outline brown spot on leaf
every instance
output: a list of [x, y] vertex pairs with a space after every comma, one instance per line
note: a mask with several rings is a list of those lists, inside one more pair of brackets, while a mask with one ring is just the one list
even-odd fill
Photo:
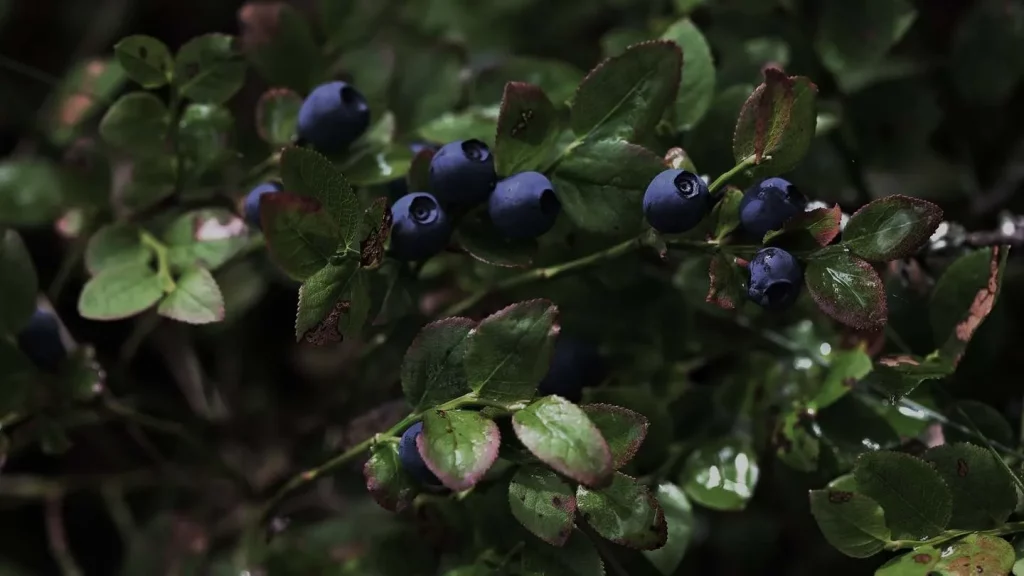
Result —
[[957, 460], [957, 475], [960, 477], [966, 477], [969, 472], [969, 465], [963, 458]]
[[255, 49], [272, 41], [276, 35], [278, 30], [283, 2], [248, 2], [238, 10], [238, 19], [241, 31], [241, 43], [244, 50]]
[[828, 492], [828, 498], [829, 502], [837, 504], [844, 503], [848, 502], [852, 500], [854, 496], [854, 492], [833, 490]]
[[552, 497], [552, 505], [556, 507], [561, 507], [562, 503], [562, 501], [560, 497], [556, 495], [556, 496]]
[[305, 342], [314, 346], [323, 346], [329, 342], [333, 343], [340, 342], [342, 338], [338, 328], [340, 319], [342, 314], [347, 313], [351, 306], [351, 301], [345, 300], [337, 303], [325, 319], [319, 323], [316, 327], [306, 332], [302, 338]]
[[82, 120], [85, 113], [89, 111], [95, 100], [93, 93], [98, 79], [106, 69], [106, 64], [100, 60], [92, 60], [85, 66], [80, 85], [74, 93], [68, 95], [59, 108], [58, 118], [61, 125], [68, 127], [75, 126]]
[[917, 554], [913, 556], [914, 562], [921, 564], [928, 564], [932, 562], [932, 557], [928, 554], [921, 553], [923, 554]]
[[376, 199], [366, 212], [369, 216], [381, 211], [380, 221], [376, 227], [372, 229], [367, 237], [360, 242], [361, 257], [360, 262], [361, 266], [371, 268], [380, 264], [384, 257], [384, 247], [391, 230], [393, 218], [391, 210], [386, 207], [387, 199], [382, 197]]
[[528, 124], [534, 116], [534, 111], [531, 109], [526, 109], [521, 111], [519, 120], [516, 123], [511, 129], [510, 134], [513, 137], [517, 135], [527, 128]]

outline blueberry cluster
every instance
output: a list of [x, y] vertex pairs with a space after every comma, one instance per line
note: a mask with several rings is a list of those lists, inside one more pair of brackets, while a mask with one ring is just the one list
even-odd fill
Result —
[[[538, 396], [557, 395], [574, 402], [579, 402], [584, 388], [598, 385], [604, 378], [606, 373], [603, 358], [597, 348], [589, 342], [561, 334], [556, 341], [548, 371], [538, 387]], [[419, 484], [430, 487], [438, 487], [442, 484], [437, 477], [427, 466], [417, 447], [417, 439], [423, 432], [423, 423], [415, 423], [406, 430], [399, 441], [399, 460], [404, 470]]]
[[441, 251], [447, 244], [453, 228], [452, 216], [486, 202], [491, 223], [498, 232], [508, 238], [520, 239], [540, 236], [552, 228], [562, 207], [548, 178], [539, 172], [523, 172], [498, 181], [492, 153], [486, 144], [478, 140], [472, 139], [448, 143], [437, 150], [432, 159], [429, 170], [429, 184], [432, 192], [410, 192], [393, 203], [392, 255], [401, 260], [423, 260]]
[[[705, 181], [697, 175], [684, 170], [670, 169], [662, 172], [651, 181], [644, 195], [643, 209], [646, 220], [657, 231], [668, 234], [682, 233], [694, 229], [710, 211], [714, 202]], [[759, 242], [768, 231], [780, 229], [787, 220], [805, 210], [808, 201], [793, 184], [781, 178], [769, 178], [749, 188], [744, 194], [739, 209], [740, 228]], [[803, 273], [800, 263], [793, 255], [780, 248], [770, 247], [759, 251], [749, 264], [750, 278], [747, 296], [760, 306], [775, 310], [785, 309], [794, 303], [801, 289]]]
[[48, 372], [55, 372], [68, 354], [60, 335], [60, 325], [58, 319], [53, 313], [38, 307], [26, 327], [17, 334], [17, 341], [20, 349], [39, 369]]

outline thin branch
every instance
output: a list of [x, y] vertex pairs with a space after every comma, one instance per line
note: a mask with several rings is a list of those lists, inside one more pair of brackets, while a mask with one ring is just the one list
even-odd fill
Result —
[[63, 519], [62, 508], [63, 499], [59, 496], [47, 499], [44, 511], [47, 537], [50, 550], [63, 576], [82, 576], [83, 572], [74, 558], [68, 545]]

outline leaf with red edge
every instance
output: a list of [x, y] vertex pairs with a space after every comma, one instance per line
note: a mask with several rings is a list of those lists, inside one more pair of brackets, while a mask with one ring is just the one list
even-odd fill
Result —
[[505, 87], [498, 120], [494, 151], [497, 173], [502, 176], [509, 176], [520, 172], [540, 169], [550, 154], [559, 134], [557, 113], [553, 105], [541, 88], [524, 82], [508, 82]]
[[415, 409], [420, 410], [441, 404], [470, 392], [465, 366], [465, 359], [469, 334], [476, 324], [472, 319], [458, 317], [449, 317], [431, 323], [422, 328], [405, 353], [401, 367], [400, 376], [403, 392], [410, 405]]
[[364, 465], [363, 470], [367, 491], [380, 506], [387, 510], [394, 512], [401, 512], [409, 506], [418, 490], [415, 482], [404, 470], [399, 461], [397, 444], [390, 442], [382, 442], [372, 446], [370, 457]]
[[759, 178], [785, 173], [795, 167], [807, 152], [816, 127], [816, 105], [817, 87], [806, 77], [787, 77], [783, 71], [768, 66], [764, 71], [765, 80], [751, 95], [743, 105], [737, 122], [733, 140], [734, 159], [738, 163], [752, 157], [755, 163], [753, 171]]
[[927, 239], [935, 232], [942, 220], [943, 211], [936, 205], [921, 199], [900, 195], [892, 195], [868, 203], [852, 215], [843, 232], [843, 245], [855, 254], [869, 261], [886, 261], [904, 258], [918, 251]]
[[614, 469], [610, 448], [600, 431], [581, 408], [563, 398], [556, 396], [546, 396], [513, 414], [512, 422], [516, 435], [527, 449], [542, 462], [558, 472], [584, 485], [593, 486], [606, 485]]
[[334, 220], [316, 199], [285, 192], [263, 195], [260, 204], [261, 224], [271, 258], [288, 275], [298, 280], [304, 280], [326, 266], [339, 244], [339, 232]]
[[596, 491], [581, 485], [577, 491], [577, 502], [578, 508], [584, 519], [599, 535], [617, 544], [639, 550], [655, 550], [664, 546], [668, 538], [668, 528], [664, 512], [659, 502], [643, 484], [628, 476], [617, 472], [614, 476], [611, 485]]
[[540, 466], [528, 465], [519, 469], [509, 485], [508, 497], [510, 508], [514, 517], [533, 534], [552, 545], [561, 547], [566, 543], [572, 533], [577, 506], [575, 493], [572, 487], [553, 471]]
[[296, 136], [297, 132], [298, 114], [303, 102], [302, 97], [292, 90], [285, 88], [272, 88], [263, 94], [258, 101], [256, 109], [256, 127], [259, 137], [272, 146], [279, 147], [290, 144]]
[[822, 310], [831, 317], [840, 322], [858, 329], [879, 329], [885, 326], [888, 315], [886, 296], [883, 282], [871, 264], [847, 252], [836, 251], [810, 260], [805, 271], [805, 282], [811, 296]]
[[443, 485], [454, 491], [466, 490], [478, 482], [497, 459], [500, 442], [500, 433], [496, 424], [474, 411], [452, 410], [434, 410], [426, 413], [423, 418], [423, 432], [417, 439], [417, 448], [428, 468], [439, 478]]
[[624, 139], [631, 142], [644, 142], [675, 100], [678, 91], [683, 57], [679, 45], [668, 41], [648, 41], [631, 46], [622, 54], [605, 60], [592, 70], [579, 85], [571, 108], [570, 125], [577, 137], [601, 140]]
[[641, 414], [623, 407], [607, 404], [588, 404], [580, 407], [597, 427], [608, 444], [612, 455], [613, 467], [617, 470], [629, 463], [637, 453], [646, 437], [649, 425], [648, 419]]
[[794, 250], [809, 249], [827, 246], [839, 235], [842, 212], [839, 206], [835, 205], [831, 208], [819, 208], [797, 214], [786, 221], [782, 229], [770, 231], [765, 235], [763, 241], [764, 245], [778, 246]]
[[957, 260], [946, 270], [933, 291], [930, 307], [931, 325], [942, 356], [954, 365], [958, 364], [975, 332], [992, 311], [1000, 291], [1010, 246], [995, 246], [968, 253]]
[[712, 257], [709, 267], [709, 291], [705, 301], [728, 310], [735, 309], [745, 296], [746, 290], [746, 275], [741, 267], [737, 263], [735, 258], [719, 251]]

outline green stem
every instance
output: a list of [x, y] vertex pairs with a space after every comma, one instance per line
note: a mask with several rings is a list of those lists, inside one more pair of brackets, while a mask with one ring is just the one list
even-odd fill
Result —
[[[758, 162], [754, 156], [749, 156], [727, 171], [721, 175], [708, 186], [709, 191], [713, 194], [725, 185], [732, 179], [755, 165]], [[771, 157], [765, 156], [761, 160], [767, 160]]]
[[156, 256], [158, 266], [157, 273], [164, 291], [170, 292], [177, 288], [170, 270], [168, 251], [168, 247], [146, 230], [140, 231], [140, 238], [143, 244], [150, 248]]
[[1002, 536], [1024, 532], [1024, 521], [1019, 521], [1005, 524], [998, 528], [987, 530], [978, 531], [956, 530], [946, 531], [939, 535], [926, 540], [902, 540], [890, 541], [885, 545], [885, 549], [890, 551], [904, 549], [911, 549], [923, 546], [935, 546], [940, 545], [960, 537], [974, 533], [991, 536]]
[[560, 275], [579, 270], [598, 263], [616, 258], [632, 251], [642, 245], [641, 237], [636, 237], [601, 251], [564, 263], [543, 268], [537, 268], [509, 278], [497, 283], [492, 287], [479, 290], [443, 311], [441, 316], [455, 316], [471, 308], [492, 292], [499, 292], [509, 290], [535, 281], [553, 278]]
[[87, 248], [88, 242], [92, 234], [92, 229], [88, 226], [81, 231], [81, 235], [73, 241], [71, 248], [63, 259], [57, 272], [47, 291], [47, 296], [50, 301], [56, 303], [59, 299], [63, 290], [76, 267], [84, 256]]
[[62, 498], [58, 496], [47, 500], [44, 510], [44, 517], [49, 547], [62, 576], [82, 576], [83, 572], [74, 557], [69, 547], [63, 519]]

